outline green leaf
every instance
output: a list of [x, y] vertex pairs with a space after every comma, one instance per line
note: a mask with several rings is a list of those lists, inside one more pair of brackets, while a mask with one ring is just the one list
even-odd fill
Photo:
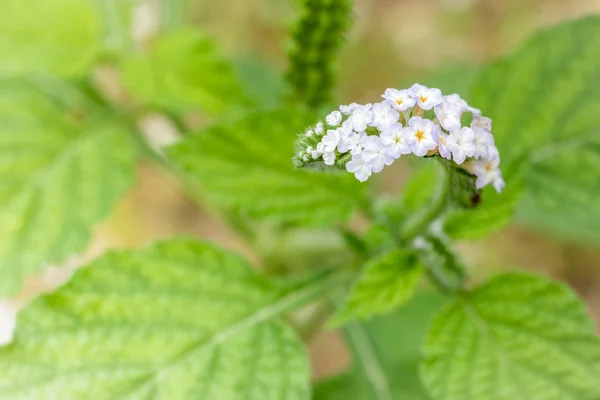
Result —
[[371, 260], [365, 265], [364, 270], [354, 285], [348, 299], [342, 309], [334, 319], [334, 324], [339, 325], [357, 317], [363, 319], [371, 318], [374, 314], [387, 313], [404, 304], [412, 298], [423, 274], [423, 269], [419, 262], [418, 258], [414, 253], [404, 250], [398, 250], [382, 255]]
[[418, 373], [418, 365], [421, 359], [419, 345], [422, 341], [431, 315], [440, 308], [444, 298], [439, 293], [419, 293], [405, 306], [389, 314], [378, 316], [364, 323], [354, 323], [347, 326], [346, 336], [354, 352], [354, 367], [339, 376], [315, 383], [313, 392], [314, 400], [429, 400], [419, 380]]
[[512, 273], [497, 277], [446, 307], [434, 320], [424, 347], [426, 358], [422, 366], [422, 378], [435, 400], [511, 400], [516, 399], [539, 400], [595, 400], [600, 398], [598, 379], [600, 375], [600, 341], [594, 334], [594, 326], [581, 301], [569, 289], [546, 279], [524, 274]]
[[219, 52], [214, 42], [201, 32], [192, 28], [182, 28], [159, 38], [149, 54], [132, 57], [124, 62], [123, 71], [124, 84], [141, 100], [151, 106], [182, 112], [198, 109], [207, 114], [212, 115], [231, 111], [248, 104], [248, 100], [230, 64]]
[[86, 72], [96, 56], [100, 40], [100, 25], [92, 5], [86, 0], [31, 0], [26, 2], [2, 0], [0, 8], [0, 57], [0, 75], [23, 76], [44, 72], [49, 72], [63, 76], [79, 76]]
[[109, 253], [76, 274], [73, 280], [55, 294], [43, 297], [27, 308], [20, 317], [14, 343], [0, 352], [0, 392], [5, 400], [58, 398], [64, 400], [88, 398], [99, 399], [155, 399], [306, 400], [309, 393], [309, 363], [302, 344], [292, 330], [273, 317], [327, 289], [331, 282], [313, 280], [292, 288], [268, 281], [251, 270], [250, 266], [237, 255], [208, 244], [180, 239], [155, 245], [144, 250]]
[[304, 222], [309, 224], [326, 226], [335, 221], [346, 219], [365, 202], [364, 187], [351, 175], [343, 172], [326, 173], [294, 168], [291, 161], [295, 135], [313, 120], [312, 116], [293, 108], [264, 113], [254, 113], [231, 125], [215, 126], [198, 134], [188, 136], [183, 142], [167, 151], [173, 161], [192, 177], [199, 180], [213, 200], [218, 204], [230, 207], [256, 218], [267, 218], [282, 221]]
[[127, 130], [108, 119], [84, 124], [85, 110], [62, 107], [56, 100], [45, 97], [34, 85], [4, 82], [0, 94], [0, 206], [0, 296], [16, 293], [27, 276], [43, 270], [47, 265], [65, 261], [68, 257], [85, 249], [90, 239], [92, 227], [104, 218], [134, 181], [136, 156], [136, 148]]
[[[599, 134], [600, 114], [596, 111], [600, 105], [600, 17], [595, 16], [565, 23], [539, 32], [512, 54], [485, 70], [475, 88], [473, 104], [493, 119], [495, 137], [502, 159], [502, 169], [511, 168], [525, 157], [524, 176], [526, 194], [518, 209], [519, 219], [545, 230], [576, 237], [588, 241], [600, 241], [600, 172], [600, 138]], [[507, 188], [512, 184], [509, 178]]]
[[278, 107], [282, 102], [286, 86], [280, 71], [264, 61], [257, 55], [244, 55], [236, 58], [233, 62], [233, 66], [238, 76], [246, 91], [254, 100], [256, 105], [264, 109], [272, 109]]

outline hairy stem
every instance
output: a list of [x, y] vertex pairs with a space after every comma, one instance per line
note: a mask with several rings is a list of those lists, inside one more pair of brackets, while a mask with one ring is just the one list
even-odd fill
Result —
[[402, 242], [407, 243], [411, 242], [417, 236], [428, 230], [431, 223], [440, 217], [450, 204], [450, 198], [452, 186], [452, 172], [448, 169], [452, 168], [445, 166], [440, 169], [440, 176], [438, 180], [438, 186], [434, 195], [428, 206], [413, 215], [405, 224], [400, 233], [400, 238]]

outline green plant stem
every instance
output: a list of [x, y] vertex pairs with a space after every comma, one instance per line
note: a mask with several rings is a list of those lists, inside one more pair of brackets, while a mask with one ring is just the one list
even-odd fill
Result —
[[420, 234], [427, 231], [431, 223], [441, 216], [450, 203], [450, 197], [452, 185], [452, 181], [451, 172], [448, 166], [442, 166], [440, 175], [439, 183], [433, 198], [429, 205], [418, 212], [407, 221], [400, 233], [400, 241], [403, 243], [409, 243]]
[[374, 395], [377, 400], [393, 400], [391, 385], [383, 367], [382, 363], [370, 337], [361, 323], [356, 322], [347, 325], [344, 329], [345, 335], [358, 361], [361, 365], [367, 379], [370, 385]]

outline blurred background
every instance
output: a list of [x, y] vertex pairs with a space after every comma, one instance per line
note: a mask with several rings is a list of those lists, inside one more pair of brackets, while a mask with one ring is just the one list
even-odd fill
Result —
[[[354, 23], [341, 55], [339, 80], [336, 89], [336, 98], [342, 103], [350, 101], [375, 101], [385, 88], [406, 86], [426, 77], [442, 73], [451, 80], [455, 69], [472, 69], [509, 51], [525, 37], [540, 27], [587, 14], [600, 12], [600, 0], [356, 0]], [[110, 219], [97, 228], [95, 241], [90, 247], [88, 257], [111, 247], [136, 247], [157, 239], [180, 234], [189, 234], [219, 242], [251, 257], [256, 257], [233, 232], [185, 196], [177, 183], [153, 165], [140, 165], [138, 184], [120, 203]], [[507, 229], [478, 242], [459, 243], [460, 250], [473, 271], [473, 279], [477, 280], [499, 270], [518, 267], [548, 275], [567, 282], [584, 298], [595, 318], [600, 322], [600, 249], [574, 241], [567, 237], [553, 237], [515, 223]], [[225, 53], [234, 60], [242, 74], [261, 74], [264, 83], [276, 87], [281, 84], [279, 74], [286, 67], [285, 46], [295, 14], [294, 2], [290, 0], [242, 0], [224, 1], [192, 0], [186, 18], [215, 38]], [[311, 339], [316, 377], [329, 375], [343, 368], [350, 358], [338, 334], [329, 332]], [[152, 1], [133, 0], [137, 5], [132, 33], [143, 39], [152, 35], [160, 8]], [[141, 127], [155, 142], [168, 142], [176, 136], [176, 126], [157, 114], [139, 122]], [[394, 165], [377, 183], [379, 192], [397, 193], [411, 170], [411, 165]], [[26, 291], [14, 303], [24, 302], [33, 294], [52, 285], [55, 280], [46, 277], [29, 281]], [[110, 72], [99, 70], [98, 75], [110, 92]], [[76, 268], [80, 260], [75, 258], [68, 268]], [[191, 124], [204, 124], [200, 117]]]

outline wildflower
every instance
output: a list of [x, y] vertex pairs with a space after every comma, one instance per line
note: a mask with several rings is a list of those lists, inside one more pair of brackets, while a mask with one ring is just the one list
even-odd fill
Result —
[[437, 144], [434, 138], [434, 130], [436, 126], [432, 121], [417, 116], [410, 119], [407, 127], [403, 128], [406, 142], [410, 147], [411, 151], [416, 155], [421, 157], [426, 155], [428, 151], [436, 148]]
[[326, 120], [327, 124], [331, 126], [331, 127], [335, 127], [339, 126], [342, 121], [342, 113], [339, 111], [333, 111], [333, 112], [328, 115], [327, 114]]
[[342, 124], [341, 128], [342, 128], [348, 132], [349, 133], [353, 131], [354, 129], [354, 127], [351, 119], [346, 119]]
[[449, 94], [451, 95], [444, 96], [445, 101], [453, 105], [458, 107], [463, 111], [467, 111], [469, 106], [468, 106], [467, 102], [460, 97], [460, 95], [456, 94]]
[[359, 104], [352, 102], [354, 103], [352, 103], [348, 105], [341, 105], [339, 109], [343, 115], [351, 115], [358, 106], [359, 108]]
[[338, 151], [341, 153], [345, 153], [349, 151], [353, 155], [360, 154], [366, 145], [367, 140], [367, 136], [365, 132], [356, 133], [352, 132], [350, 135], [342, 139], [338, 145]]
[[324, 144], [321, 142], [319, 142], [316, 147], [316, 149], [312, 151], [311, 155], [314, 160], [316, 160], [322, 156], [324, 152]]
[[482, 116], [482, 115], [475, 114], [473, 118], [472, 126], [473, 125], [474, 125], [488, 132], [492, 132], [491, 131], [492, 125], [491, 127], [492, 122], [490, 118]]
[[[492, 121], [481, 114], [480, 110], [472, 107], [456, 93], [444, 97], [439, 90], [416, 84], [407, 90], [387, 89], [382, 96], [384, 101], [373, 105], [352, 103], [330, 113], [325, 119], [328, 129], [325, 135], [325, 124], [320, 122], [300, 135], [298, 152], [295, 160], [299, 165], [321, 160], [327, 165], [345, 166], [361, 182], [367, 180], [373, 173], [377, 173], [403, 155], [412, 153], [418, 156], [437, 156], [454, 162], [476, 177], [477, 189], [490, 184], [499, 192], [506, 186], [499, 169], [500, 157], [491, 132]], [[462, 127], [461, 117], [464, 112], [471, 112], [473, 117], [470, 127]], [[425, 114], [424, 110], [434, 110]], [[351, 160], [346, 162], [351, 154]]]
[[385, 93], [382, 96], [388, 104], [394, 108], [399, 111], [405, 111], [410, 108], [414, 107], [416, 103], [416, 99], [410, 95], [408, 90], [386, 89]]
[[372, 107], [368, 104], [363, 106], [358, 106], [353, 112], [349, 119], [351, 122], [354, 130], [358, 132], [366, 130], [367, 126], [372, 122], [373, 118], [373, 113], [370, 109]]
[[323, 159], [325, 164], [328, 165], [334, 165], [336, 157], [336, 155], [334, 151], [329, 152], [327, 151], [323, 153]]
[[335, 129], [337, 130], [328, 130], [326, 135], [323, 138], [321, 142], [322, 143], [324, 144], [324, 152], [331, 152], [335, 151], [335, 150], [342, 138], [339, 130]]
[[446, 140], [448, 148], [452, 154], [454, 161], [458, 164], [462, 164], [467, 157], [473, 157], [475, 150], [474, 137], [474, 133], [472, 129], [467, 127], [462, 127], [461, 129], [450, 134]]
[[439, 121], [442, 127], [449, 131], [453, 130], [460, 129], [461, 125], [461, 117], [462, 111], [460, 107], [452, 104], [446, 101], [442, 101], [442, 102], [434, 107], [435, 114]]
[[388, 127], [397, 122], [399, 118], [399, 112], [393, 108], [389, 104], [385, 103], [378, 103], [372, 106], [373, 118], [371, 124], [381, 130], [383, 130]]
[[389, 156], [393, 157], [395, 159], [399, 158], [402, 154], [408, 154], [412, 153], [410, 146], [406, 142], [405, 136], [402, 124], [397, 122], [382, 132], [380, 136], [382, 142], [386, 148]]
[[324, 126], [322, 122], [318, 122], [315, 127], [314, 130], [314, 132], [315, 134], [320, 136], [321, 135], [324, 133]]
[[393, 157], [389, 156], [386, 150], [386, 146], [385, 146], [380, 138], [375, 136], [370, 136], [366, 144], [365, 148], [361, 154], [362, 158], [367, 162], [372, 172], [377, 173], [383, 169], [385, 165], [391, 165], [395, 159]]
[[414, 98], [419, 106], [420, 107], [425, 110], [431, 110], [435, 106], [441, 103], [443, 99], [442, 95], [440, 90], [436, 88], [429, 88], [425, 86], [418, 84], [414, 84], [409, 90], [410, 95]]
[[500, 193], [505, 186], [505, 182], [502, 177], [498, 169], [498, 174], [494, 180], [493, 179], [492, 184], [495, 190], [499, 193]]
[[502, 178], [498, 167], [499, 165], [499, 158], [494, 159], [482, 159], [476, 161], [473, 168], [473, 172], [477, 178], [476, 183], [476, 188], [482, 188], [488, 184], [492, 183], [495, 189], [500, 192], [504, 186], [504, 182]]
[[442, 157], [449, 160], [451, 159], [451, 153], [447, 146], [447, 140], [449, 135], [444, 132], [440, 129], [439, 129], [437, 130], [436, 130], [434, 138], [438, 144], [438, 151], [441, 157]]
[[354, 173], [355, 177], [361, 182], [365, 181], [371, 176], [372, 172], [370, 167], [361, 155], [358, 154], [353, 156], [351, 161], [346, 164], [346, 168], [348, 172]]
[[471, 127], [474, 133], [474, 152], [473, 156], [477, 159], [482, 158], [487, 158], [489, 154], [489, 139], [492, 135], [488, 132], [487, 132], [480, 127], [472, 123]]

